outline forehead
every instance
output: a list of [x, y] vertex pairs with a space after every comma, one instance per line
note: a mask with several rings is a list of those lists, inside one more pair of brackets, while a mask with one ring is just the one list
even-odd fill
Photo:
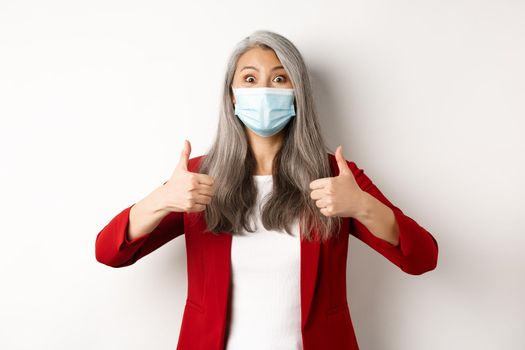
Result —
[[252, 66], [264, 68], [268, 67], [269, 68], [281, 64], [281, 63], [274, 51], [271, 49], [266, 49], [258, 47], [250, 49], [240, 56], [237, 65], [237, 70], [241, 69], [245, 66]]

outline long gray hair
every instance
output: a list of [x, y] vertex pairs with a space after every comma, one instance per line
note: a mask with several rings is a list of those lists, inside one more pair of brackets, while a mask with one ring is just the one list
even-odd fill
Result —
[[228, 231], [234, 234], [241, 234], [242, 229], [254, 233], [250, 226], [250, 217], [254, 214], [257, 191], [253, 176], [256, 164], [243, 124], [234, 113], [231, 86], [239, 57], [251, 48], [260, 47], [273, 50], [291, 79], [294, 89], [296, 114], [284, 128], [284, 142], [274, 158], [272, 168], [273, 190], [261, 209], [261, 222], [267, 230], [285, 230], [288, 234], [292, 234], [290, 226], [294, 220], [299, 219], [304, 239], [311, 240], [315, 238], [310, 231], [314, 227], [319, 234], [319, 238], [325, 240], [338, 234], [341, 226], [341, 219], [336, 216], [328, 217], [323, 215], [310, 196], [309, 183], [315, 179], [333, 176], [330, 166], [326, 147], [318, 122], [307, 68], [300, 53], [293, 43], [283, 36], [267, 30], [257, 30], [239, 42], [234, 49], [228, 61], [224, 82], [218, 129], [213, 143], [201, 163], [199, 172], [214, 176], [216, 191], [204, 212], [207, 230], [213, 233]]

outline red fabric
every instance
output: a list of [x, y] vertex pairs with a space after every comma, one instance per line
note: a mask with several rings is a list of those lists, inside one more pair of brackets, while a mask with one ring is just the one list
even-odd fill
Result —
[[[343, 218], [342, 236], [324, 243], [301, 241], [301, 327], [304, 350], [338, 350], [359, 349], [354, 331], [347, 302], [346, 279], [346, 265], [349, 234], [354, 235], [408, 274], [417, 275], [433, 270], [437, 267], [438, 243], [432, 235], [388, 200], [354, 162], [346, 161], [360, 187], [392, 209], [400, 230], [399, 246], [395, 246], [373, 235], [363, 224], [352, 218]], [[225, 345], [230, 282], [231, 234], [215, 235], [207, 231], [202, 213], [191, 213], [173, 212], [167, 215], [152, 233], [130, 241], [126, 235], [131, 205], [120, 212], [97, 234], [95, 246], [96, 261], [115, 268], [129, 266], [171, 240], [183, 234], [186, 242], [188, 285], [186, 302], [178, 341], [177, 350], [223, 350]], [[188, 169], [196, 172], [203, 155], [189, 159]], [[339, 173], [335, 156], [328, 153], [333, 176]]]

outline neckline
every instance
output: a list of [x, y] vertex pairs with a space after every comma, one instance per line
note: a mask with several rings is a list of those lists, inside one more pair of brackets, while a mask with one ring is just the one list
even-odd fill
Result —
[[266, 179], [271, 178], [274, 176], [271, 174], [267, 175], [252, 175], [253, 178], [258, 179]]

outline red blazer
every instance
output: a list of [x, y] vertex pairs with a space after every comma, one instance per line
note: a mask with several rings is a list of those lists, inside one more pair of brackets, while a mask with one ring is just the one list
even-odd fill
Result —
[[[437, 268], [438, 244], [432, 235], [388, 200], [354, 162], [346, 161], [361, 189], [369, 193], [392, 209], [400, 229], [400, 244], [396, 246], [375, 236], [360, 222], [352, 218], [343, 218], [340, 239], [333, 239], [325, 243], [301, 241], [301, 330], [304, 350], [318, 350], [359, 349], [347, 303], [346, 278], [347, 254], [349, 234], [353, 235], [381, 254], [407, 274], [418, 275]], [[207, 231], [202, 213], [170, 212], [150, 234], [129, 241], [126, 236], [131, 205], [120, 212], [96, 236], [95, 250], [97, 262], [116, 268], [128, 266], [184, 233], [187, 256], [187, 297], [178, 340], [177, 350], [222, 350], [225, 346], [230, 280], [231, 246], [232, 238], [231, 234], [214, 235]], [[196, 172], [200, 161], [205, 155], [189, 159], [188, 170]], [[335, 156], [328, 152], [332, 173], [335, 177], [339, 172]]]

